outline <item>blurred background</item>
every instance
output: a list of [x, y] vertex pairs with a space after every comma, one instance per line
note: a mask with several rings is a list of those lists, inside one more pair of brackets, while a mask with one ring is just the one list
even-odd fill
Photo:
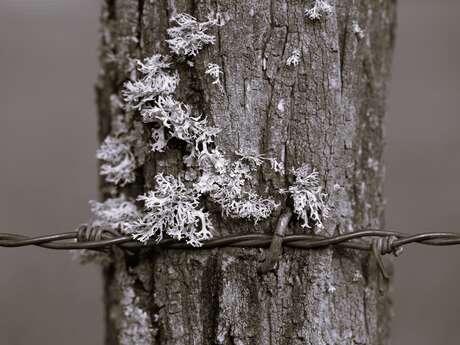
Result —
[[[89, 217], [88, 200], [97, 198], [96, 169], [96, 114], [93, 88], [98, 70], [97, 51], [100, 0], [0, 0], [0, 191], [0, 231], [33, 235], [68, 231]], [[399, 21], [386, 128], [386, 167], [387, 227], [411, 233], [430, 231], [459, 231], [460, 176], [460, 107], [460, 44], [459, 0], [399, 0]], [[95, 265], [81, 266], [73, 262], [70, 253], [30, 248], [19, 249], [0, 249], [0, 345], [40, 344], [95, 345], [103, 343], [102, 284], [99, 268]], [[392, 344], [433, 344], [456, 345], [460, 343], [459, 315], [460, 301], [455, 296], [460, 287], [460, 247], [438, 248], [412, 246], [396, 261], [396, 278], [393, 289], [394, 313]]]

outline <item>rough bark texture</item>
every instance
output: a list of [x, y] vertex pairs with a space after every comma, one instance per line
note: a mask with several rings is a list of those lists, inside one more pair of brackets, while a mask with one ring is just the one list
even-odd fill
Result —
[[[205, 48], [195, 59], [195, 68], [177, 64], [181, 78], [178, 98], [193, 105], [208, 117], [212, 124], [222, 129], [218, 144], [228, 151], [249, 148], [279, 158], [287, 170], [309, 163], [319, 171], [332, 208], [324, 233], [331, 235], [369, 227], [383, 227], [383, 121], [385, 110], [385, 92], [389, 71], [395, 21], [395, 4], [393, 0], [330, 0], [334, 11], [317, 22], [306, 19], [303, 12], [312, 2], [301, 0], [106, 0], [102, 11], [101, 60], [102, 68], [97, 88], [101, 139], [110, 132], [110, 119], [114, 115], [110, 105], [110, 95], [119, 93], [128, 75], [129, 60], [167, 52], [165, 41], [169, 16], [184, 11], [204, 21], [209, 11], [225, 13], [228, 24], [210, 31], [217, 37], [216, 45]], [[261, 275], [257, 273], [256, 267], [264, 258], [264, 249], [227, 249], [147, 251], [133, 257], [116, 252], [114, 263], [105, 270], [107, 330], [106, 344], [129, 345], [273, 344], [282, 345], [309, 344], [386, 344], [389, 332], [390, 301], [387, 296], [388, 285], [379, 276], [375, 263], [369, 254], [351, 250], [329, 249], [310, 251], [286, 249], [276, 271]], [[135, 185], [127, 189], [134, 195], [152, 187], [153, 177], [159, 171], [173, 173], [181, 168], [181, 151], [172, 149], [166, 153], [150, 155]], [[277, 216], [254, 227], [251, 223], [218, 219], [216, 214], [217, 235], [253, 231], [272, 233]], [[290, 182], [266, 169], [258, 175], [260, 192], [285, 187]], [[222, 65], [224, 90], [215, 87], [203, 72], [208, 62]], [[303, 51], [299, 66], [286, 66], [286, 61], [295, 48]], [[295, 223], [290, 232], [305, 232]], [[357, 26], [363, 29], [363, 38], [356, 32]], [[103, 194], [108, 190], [102, 183]]]

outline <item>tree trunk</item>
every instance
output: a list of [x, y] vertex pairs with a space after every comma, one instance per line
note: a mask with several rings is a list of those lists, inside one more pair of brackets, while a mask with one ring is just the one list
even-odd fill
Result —
[[[303, 11], [313, 5], [309, 0], [106, 0], [102, 11], [101, 60], [102, 67], [97, 87], [101, 139], [111, 132], [111, 120], [115, 116], [110, 95], [119, 95], [124, 81], [128, 79], [130, 59], [168, 53], [166, 30], [171, 16], [177, 13], [188, 13], [203, 21], [210, 11], [226, 14], [227, 24], [210, 30], [216, 37], [216, 44], [205, 47], [194, 60], [194, 68], [177, 62], [181, 80], [177, 98], [191, 104], [222, 130], [217, 142], [227, 151], [250, 149], [275, 157], [282, 162], [286, 172], [308, 163], [319, 171], [332, 212], [320, 234], [333, 235], [364, 228], [382, 228], [384, 203], [382, 192], [384, 169], [382, 160], [386, 86], [389, 75], [395, 20], [395, 0], [329, 0], [333, 11], [316, 21], [306, 18]], [[333, 248], [308, 251], [286, 248], [275, 270], [261, 275], [256, 268], [264, 260], [266, 249], [219, 248], [210, 250], [150, 250], [134, 256], [116, 253], [112, 264], [105, 269], [106, 344], [137, 345], [275, 344], [280, 345], [311, 344], [384, 344], [388, 342], [390, 307], [387, 282], [379, 278], [377, 266], [369, 253]], [[150, 154], [135, 183], [124, 189], [133, 196], [153, 188], [153, 177], [159, 170], [173, 174], [180, 169], [180, 151]], [[276, 215], [259, 224], [222, 218], [217, 213], [216, 236], [235, 233], [256, 232], [272, 233], [276, 223]], [[258, 176], [258, 190], [265, 191], [288, 187], [288, 179], [264, 168]], [[223, 72], [222, 89], [214, 86], [204, 72], [208, 63], [220, 64]], [[298, 66], [287, 66], [286, 62], [295, 48], [302, 52]], [[293, 225], [289, 231], [299, 233], [306, 230]], [[108, 195], [109, 188], [101, 182], [102, 195]]]

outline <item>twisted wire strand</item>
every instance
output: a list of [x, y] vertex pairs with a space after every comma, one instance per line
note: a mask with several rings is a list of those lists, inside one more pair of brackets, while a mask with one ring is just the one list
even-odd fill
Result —
[[[23, 235], [7, 233], [0, 233], [0, 247], [14, 247], [37, 246], [49, 249], [63, 250], [78, 249], [89, 249], [98, 250], [107, 249], [113, 246], [129, 249], [152, 247], [159, 247], [167, 249], [190, 249], [194, 250], [224, 247], [257, 248], [264, 248], [269, 247], [272, 241], [272, 235], [255, 233], [230, 235], [203, 241], [202, 247], [193, 247], [185, 243], [170, 239], [166, 239], [159, 242], [151, 241], [144, 244], [134, 240], [129, 236], [123, 236], [112, 230], [106, 229], [92, 228], [82, 225], [76, 231], [33, 237]], [[397, 253], [399, 249], [406, 245], [415, 243], [433, 246], [447, 246], [460, 244], [460, 234], [449, 232], [435, 232], [410, 235], [399, 232], [386, 230], [367, 229], [329, 237], [317, 235], [299, 234], [282, 236], [280, 240], [283, 246], [287, 247], [305, 249], [314, 249], [332, 246], [361, 250], [376, 251], [382, 254]], [[365, 242], [366, 237], [374, 240]]]

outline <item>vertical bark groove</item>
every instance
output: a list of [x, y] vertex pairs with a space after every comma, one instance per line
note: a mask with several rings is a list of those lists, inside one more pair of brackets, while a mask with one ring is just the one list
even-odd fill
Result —
[[[282, 161], [287, 171], [307, 163], [319, 170], [332, 210], [323, 233], [331, 235], [365, 227], [381, 227], [383, 223], [383, 119], [385, 111], [385, 93], [394, 38], [395, 4], [392, 0], [376, 1], [359, 0], [329, 1], [335, 10], [317, 22], [305, 19], [304, 12], [310, 1], [290, 0], [170, 0], [156, 1], [134, 0], [106, 0], [101, 17], [101, 71], [97, 87], [101, 139], [110, 132], [111, 117], [115, 116], [110, 100], [112, 95], [118, 95], [127, 77], [130, 59], [168, 52], [165, 42], [169, 15], [187, 11], [203, 21], [210, 11], [225, 13], [227, 24], [214, 30], [216, 45], [206, 47], [194, 61], [194, 68], [178, 63], [181, 81], [177, 96], [202, 112], [222, 131], [218, 144], [227, 151], [257, 149]], [[122, 253], [116, 253], [113, 265], [105, 270], [107, 345], [191, 345], [221, 344], [226, 345], [366, 344], [378, 345], [388, 343], [390, 303], [386, 293], [381, 293], [379, 284], [387, 284], [379, 280], [376, 265], [367, 254], [345, 249], [326, 249], [308, 252], [287, 248], [275, 271], [263, 275], [257, 274], [257, 266], [264, 258], [264, 250], [223, 248], [203, 251], [158, 250], [143, 253], [135, 260], [130, 260]], [[180, 169], [182, 154], [179, 149], [167, 153], [150, 155], [132, 191], [152, 188], [152, 177], [159, 171], [173, 173]], [[217, 235], [254, 231], [270, 233], [276, 224], [276, 217], [255, 226], [249, 223], [224, 219], [216, 214]], [[279, 176], [265, 168], [258, 177], [258, 188], [262, 193], [288, 186], [288, 178]], [[207, 63], [219, 63], [223, 71], [223, 90], [212, 85], [204, 74]], [[302, 50], [299, 66], [287, 66], [286, 61], [294, 49]], [[365, 31], [361, 40], [353, 29], [355, 23]], [[108, 187], [101, 182], [101, 195], [108, 195]], [[301, 232], [298, 222], [290, 231]]]

